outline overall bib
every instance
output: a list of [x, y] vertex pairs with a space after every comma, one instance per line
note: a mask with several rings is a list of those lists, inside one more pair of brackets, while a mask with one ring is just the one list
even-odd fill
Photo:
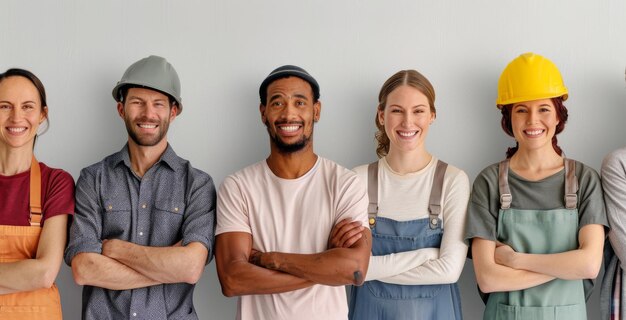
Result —
[[[0, 263], [13, 262], [36, 257], [37, 250], [41, 228], [40, 224], [42, 216], [41, 201], [41, 176], [39, 164], [33, 156], [31, 165], [30, 180], [30, 226], [0, 226]], [[5, 320], [62, 320], [62, 315], [59, 292], [55, 283], [51, 288], [0, 295], [0, 319]]]
[[[499, 187], [501, 206], [499, 213], [497, 229], [497, 240], [510, 246], [517, 252], [539, 254], [559, 253], [576, 249], [578, 245], [577, 179], [575, 175], [575, 162], [570, 159], [564, 159], [565, 185], [565, 209], [535, 210], [513, 209], [510, 206], [512, 199], [508, 183], [509, 160], [501, 162], [499, 168]], [[517, 291], [491, 293], [488, 298], [484, 319], [547, 320], [586, 320], [586, 301], [583, 280], [569, 280], [555, 279], [539, 286]]]
[[[385, 283], [377, 280], [366, 281], [362, 287], [352, 287], [349, 312], [349, 319], [393, 320], [434, 319], [441, 320], [462, 319], [460, 293], [457, 284], [425, 285], [401, 285]], [[435, 173], [429, 203], [429, 217], [407, 221], [398, 221], [382, 217], [377, 217], [378, 207], [378, 161], [369, 165], [368, 170], [369, 219], [372, 235], [372, 255], [377, 256], [426, 248], [440, 248], [443, 232], [442, 221], [439, 217], [443, 182], [447, 164], [439, 160]]]

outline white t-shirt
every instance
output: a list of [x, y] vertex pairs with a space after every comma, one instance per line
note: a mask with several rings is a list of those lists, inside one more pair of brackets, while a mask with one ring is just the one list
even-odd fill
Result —
[[[453, 283], [457, 281], [462, 271], [466, 259], [467, 245], [463, 239], [463, 235], [470, 189], [467, 174], [452, 165], [448, 165], [444, 179], [441, 206], [444, 232], [440, 249], [434, 248], [426, 248], [399, 253], [370, 257], [369, 269], [366, 275], [366, 281], [377, 280], [389, 283], [408, 285], [423, 285]], [[424, 218], [428, 218], [428, 206], [437, 159], [433, 156], [428, 165], [419, 171], [402, 175], [393, 171], [387, 162], [385, 157], [379, 160], [378, 181], [378, 216], [393, 219], [399, 221], [405, 221]], [[363, 165], [354, 169], [361, 180], [366, 182], [368, 178], [368, 165]]]
[[[319, 157], [312, 169], [304, 175], [296, 179], [282, 179], [273, 174], [264, 160], [245, 168], [226, 178], [220, 187], [217, 206], [217, 235], [228, 232], [246, 232], [252, 234], [253, 248], [262, 252], [272, 251], [303, 254], [318, 253], [327, 250], [329, 236], [333, 226], [345, 218], [361, 221], [367, 227], [367, 211], [368, 201], [364, 186], [354, 173], [329, 160]], [[341, 286], [314, 285], [308, 288], [278, 294], [248, 295], [240, 297], [238, 303], [238, 319], [269, 319], [273, 320], [288, 319], [306, 320], [311, 319], [346, 319], [348, 311], [345, 288]]]

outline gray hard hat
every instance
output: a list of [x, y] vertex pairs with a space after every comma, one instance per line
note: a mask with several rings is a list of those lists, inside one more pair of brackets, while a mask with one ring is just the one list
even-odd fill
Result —
[[124, 98], [121, 95], [120, 89], [126, 85], [144, 87], [156, 90], [168, 95], [175, 100], [178, 107], [177, 114], [182, 113], [181, 87], [179, 78], [177, 72], [169, 62], [164, 58], [152, 55], [134, 63], [126, 70], [121, 79], [113, 89], [112, 94], [115, 100], [119, 102]]

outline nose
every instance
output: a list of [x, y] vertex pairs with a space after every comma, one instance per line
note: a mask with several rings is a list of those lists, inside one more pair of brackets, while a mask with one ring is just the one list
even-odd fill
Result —
[[532, 124], [536, 123], [539, 116], [538, 112], [534, 110], [533, 110], [528, 113], [527, 122], [528, 124]]
[[293, 117], [294, 117], [297, 112], [297, 110], [296, 101], [293, 99], [289, 99], [282, 110], [281, 115], [282, 118], [289, 119]]
[[9, 119], [14, 121], [18, 119], [23, 116], [23, 111], [18, 107], [13, 107], [10, 112]]

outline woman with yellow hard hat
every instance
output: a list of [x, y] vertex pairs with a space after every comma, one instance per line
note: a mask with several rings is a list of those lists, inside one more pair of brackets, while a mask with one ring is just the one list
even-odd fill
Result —
[[11, 69], [0, 75], [0, 294], [0, 320], [58, 320], [62, 319], [59, 292], [54, 282], [60, 267], [66, 242], [68, 216], [74, 213], [74, 181], [66, 171], [51, 168], [35, 159], [33, 149], [40, 125], [48, 120], [48, 111], [44, 86], [32, 72], [21, 69]]
[[556, 137], [564, 128], [569, 114], [563, 103], [569, 96], [559, 71], [551, 61], [537, 54], [526, 53], [511, 61], [499, 78], [497, 105], [502, 114], [501, 126], [507, 134], [515, 138], [517, 145], [507, 151], [506, 159], [484, 169], [475, 180], [469, 204], [465, 238], [471, 241], [471, 249], [476, 276], [480, 290], [486, 294], [484, 319], [562, 319], [573, 320], [586, 319], [587, 279], [595, 279], [602, 263], [602, 252], [607, 222], [599, 176], [593, 169], [577, 161], [565, 158]]

